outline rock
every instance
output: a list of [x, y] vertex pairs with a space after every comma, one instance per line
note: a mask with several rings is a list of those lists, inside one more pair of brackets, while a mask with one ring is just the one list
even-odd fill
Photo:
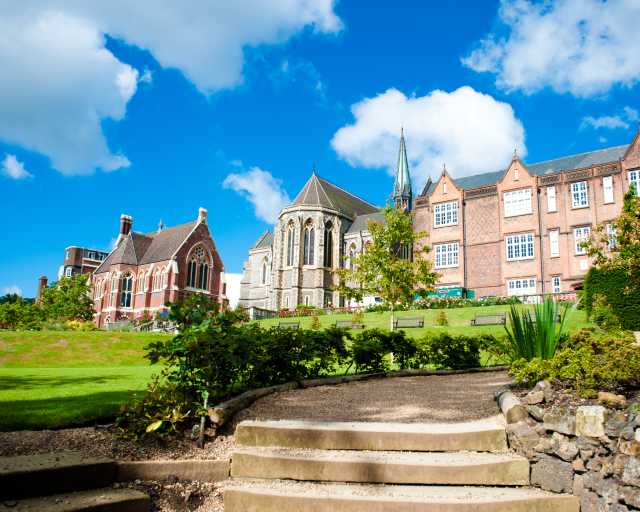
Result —
[[581, 512], [602, 512], [604, 509], [604, 500], [598, 497], [598, 495], [592, 492], [588, 491], [583, 491], [580, 500], [580, 508]]
[[544, 413], [544, 409], [543, 408], [536, 405], [527, 405], [527, 410], [532, 417], [536, 420], [538, 421], [542, 421], [543, 419]]
[[636, 508], [640, 508], [640, 490], [632, 487], [623, 486], [619, 488], [619, 491], [622, 501], [628, 505], [632, 506]]
[[546, 455], [541, 455], [539, 461], [532, 466], [531, 475], [531, 484], [536, 485], [545, 490], [560, 493], [570, 493], [573, 488], [573, 479], [574, 473], [571, 464]]
[[559, 433], [554, 432], [552, 439], [552, 443], [553, 451], [557, 456], [566, 461], [570, 462], [575, 459], [579, 452], [575, 442], [570, 440], [565, 436]]
[[634, 426], [632, 423], [628, 423], [622, 430], [620, 436], [622, 438], [629, 441], [634, 439], [635, 437], [635, 431]]
[[612, 407], [621, 408], [625, 407], [627, 402], [626, 398], [622, 395], [618, 395], [613, 393], [600, 391], [598, 394], [598, 401], [604, 405], [607, 405]]
[[601, 406], [580, 406], [577, 410], [575, 418], [575, 431], [577, 436], [596, 437], [601, 437], [605, 435], [604, 424], [605, 423], [606, 409]]
[[547, 430], [553, 431], [569, 435], [575, 435], [576, 429], [576, 417], [571, 412], [560, 409], [555, 409], [545, 413], [543, 417], [544, 427]]
[[611, 505], [610, 505], [608, 509], [609, 512], [628, 512], [629, 510], [627, 507], [619, 503], [615, 503]]
[[635, 430], [634, 440], [639, 443], [640, 443], [640, 428], [639, 428]]
[[640, 460], [636, 457], [627, 457], [625, 462], [621, 480], [625, 483], [633, 486], [640, 487]]
[[615, 479], [609, 478], [605, 478], [600, 474], [593, 472], [591, 472], [584, 475], [583, 483], [585, 488], [592, 490], [609, 502], [617, 501], [618, 491], [618, 485]]
[[518, 453], [526, 457], [530, 458], [534, 456], [536, 451], [536, 447], [541, 439], [540, 435], [525, 422], [514, 423], [508, 424], [506, 428], [509, 446]]
[[617, 411], [612, 414], [608, 415], [605, 430], [606, 435], [612, 437], [616, 438], [620, 436], [628, 421], [625, 413], [621, 411]]
[[[572, 463], [572, 467], [576, 473], [584, 473], [586, 470], [583, 460], [578, 458], [579, 459], [575, 459]], [[574, 487], [575, 489], [575, 481], [574, 483]], [[574, 490], [574, 494], [576, 494], [575, 490]], [[578, 478], [576, 475], [576, 479]]]
[[508, 424], [521, 422], [525, 420], [529, 417], [528, 413], [518, 398], [509, 390], [505, 390], [498, 394], [496, 397], [498, 404]]
[[595, 454], [594, 450], [580, 450], [580, 456], [583, 461], [586, 461], [592, 458]]
[[554, 444], [550, 438], [543, 437], [534, 448], [536, 452], [549, 454], [553, 453], [554, 449]]
[[551, 402], [553, 399], [553, 388], [551, 384], [547, 381], [539, 381], [534, 387], [532, 391], [537, 392], [542, 391], [544, 395], [544, 400], [547, 402]]
[[545, 399], [544, 391], [540, 390], [542, 391], [532, 391], [527, 394], [524, 399], [524, 402], [529, 405], [534, 405], [542, 403]]
[[627, 441], [620, 438], [618, 445], [618, 451], [626, 455], [637, 457], [640, 456], [640, 443], [636, 441]]

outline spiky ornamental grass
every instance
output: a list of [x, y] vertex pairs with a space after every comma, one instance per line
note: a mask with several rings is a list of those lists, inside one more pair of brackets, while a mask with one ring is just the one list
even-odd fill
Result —
[[547, 295], [541, 304], [536, 304], [533, 311], [526, 310], [519, 306], [512, 305], [509, 312], [509, 321], [505, 328], [507, 335], [505, 350], [513, 361], [520, 359], [532, 360], [533, 358], [550, 359], [555, 355], [556, 350], [561, 342], [566, 337], [565, 328], [565, 322], [567, 315], [568, 307], [556, 302]]

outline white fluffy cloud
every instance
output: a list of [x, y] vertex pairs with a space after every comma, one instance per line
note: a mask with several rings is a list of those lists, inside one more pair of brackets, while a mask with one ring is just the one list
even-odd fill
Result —
[[481, 172], [503, 169], [509, 162], [515, 148], [522, 157], [526, 154], [523, 125], [515, 116], [510, 105], [498, 101], [469, 87], [462, 87], [452, 92], [436, 90], [425, 96], [417, 97], [408, 97], [396, 89], [391, 89], [373, 98], [366, 99], [352, 106], [355, 122], [339, 129], [334, 136], [331, 143], [336, 152], [352, 165], [373, 168], [388, 168], [391, 173], [396, 163], [400, 127], [404, 126], [408, 155], [414, 178], [421, 182], [429, 175], [436, 177], [440, 172], [444, 162], [454, 178]]
[[[333, 10], [333, 0], [238, 0], [231, 2], [153, 0], [93, 2], [82, 0], [25, 0], [20, 2], [1, 2], [0, 7], [0, 65], [3, 69], [0, 84], [0, 139], [50, 156], [53, 167], [66, 174], [87, 174], [95, 169], [112, 170], [129, 165], [128, 158], [109, 148], [101, 128], [103, 119], [121, 120], [125, 116], [127, 103], [136, 92], [139, 72], [116, 58], [105, 46], [105, 34], [149, 51], [162, 67], [179, 69], [202, 93], [208, 94], [241, 84], [245, 48], [284, 42], [307, 27], [321, 33], [333, 33], [341, 30], [341, 22]], [[151, 79], [150, 73], [142, 73], [141, 80], [147, 82]]]
[[23, 162], [18, 161], [17, 156], [7, 153], [1, 165], [2, 172], [8, 177], [16, 180], [20, 180], [32, 177], [32, 174], [27, 171], [24, 166]]
[[274, 178], [270, 172], [262, 170], [258, 167], [254, 167], [245, 172], [228, 174], [223, 183], [223, 187], [233, 190], [237, 192], [247, 199], [254, 207], [256, 217], [268, 223], [273, 224], [277, 222], [280, 211], [291, 202], [289, 197], [283, 188], [281, 180]]
[[0, 295], [2, 296], [10, 294], [15, 294], [21, 296], [23, 294], [22, 290], [19, 286], [15, 285], [9, 285], [11, 286], [6, 286], [1, 289], [0, 290]]
[[592, 116], [587, 116], [583, 118], [581, 125], [581, 129], [592, 128], [596, 130], [603, 129], [628, 129], [632, 127], [631, 124], [640, 120], [640, 115], [638, 111], [626, 105], [619, 114], [596, 117]]
[[529, 0], [502, 0], [499, 14], [501, 29], [481, 40], [477, 48], [461, 61], [475, 71], [497, 74], [497, 86], [509, 90], [521, 90], [529, 94], [548, 87], [560, 93], [568, 92], [581, 98], [605, 93], [615, 85], [633, 86], [640, 78], [640, 3], [636, 0], [553, 0], [542, 2], [533, 2]]

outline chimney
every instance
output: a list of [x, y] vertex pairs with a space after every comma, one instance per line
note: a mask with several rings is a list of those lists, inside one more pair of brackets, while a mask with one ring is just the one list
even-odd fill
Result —
[[44, 275], [38, 278], [38, 286], [36, 298], [36, 302], [40, 302], [43, 292], [43, 291], [46, 287], [48, 283], [48, 278]]
[[207, 209], [206, 209], [202, 207], [199, 208], [198, 217], [198, 223], [206, 223], [207, 215]]
[[122, 214], [121, 213], [120, 220], [120, 228], [119, 235], [120, 233], [120, 238], [125, 236], [128, 235], [131, 230], [132, 224], [132, 217], [128, 215]]

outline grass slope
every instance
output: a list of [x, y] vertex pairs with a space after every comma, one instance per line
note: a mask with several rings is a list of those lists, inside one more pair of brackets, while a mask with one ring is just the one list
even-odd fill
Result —
[[149, 366], [144, 356], [144, 346], [151, 341], [166, 338], [166, 335], [147, 333], [109, 332], [100, 331], [90, 332], [56, 331], [24, 332], [0, 331], [0, 430], [55, 428], [112, 418], [133, 393], [144, 390], [152, 374], [158, 372], [158, 367]]

